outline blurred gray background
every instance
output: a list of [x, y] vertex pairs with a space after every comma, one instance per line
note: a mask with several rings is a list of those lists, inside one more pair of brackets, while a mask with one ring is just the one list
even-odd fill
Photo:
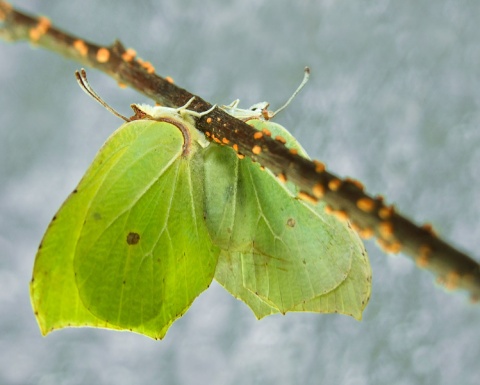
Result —
[[[313, 157], [325, 162], [332, 172], [360, 179], [372, 194], [381, 193], [407, 216], [420, 223], [431, 221], [443, 238], [479, 259], [480, 212], [480, 1], [470, 0], [335, 1], [331, 0], [265, 1], [117, 1], [47, 2], [22, 0], [14, 3], [23, 9], [48, 16], [58, 26], [99, 44], [110, 44], [116, 37], [154, 64], [159, 74], [172, 76], [177, 84], [213, 103], [226, 104], [239, 97], [243, 107], [268, 99], [274, 108], [282, 104], [300, 82], [304, 65], [312, 67], [311, 81], [296, 101], [275, 120], [289, 129]], [[30, 307], [28, 287], [37, 246], [53, 214], [80, 179], [100, 145], [122, 122], [92, 101], [78, 87], [72, 74], [79, 65], [26, 44], [0, 43], [0, 384], [266, 384], [478, 384], [480, 380], [480, 306], [471, 306], [465, 295], [448, 293], [436, 285], [428, 273], [418, 270], [405, 256], [387, 256], [371, 241], [367, 242], [373, 270], [373, 293], [361, 323], [344, 316], [293, 313], [256, 321], [250, 310], [216, 284], [197, 299], [188, 313], [174, 324], [163, 341], [154, 341], [136, 334], [90, 329], [64, 329], [42, 338]], [[129, 115], [129, 103], [150, 101], [131, 90], [120, 90], [112, 79], [91, 69], [89, 80], [106, 101], [123, 113]]]

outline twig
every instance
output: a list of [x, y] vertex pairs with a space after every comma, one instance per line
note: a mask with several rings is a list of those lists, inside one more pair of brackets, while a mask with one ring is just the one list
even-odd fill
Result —
[[[390, 253], [401, 252], [411, 257], [420, 268], [425, 268], [437, 276], [437, 280], [448, 288], [467, 290], [476, 302], [480, 297], [480, 266], [476, 261], [438, 238], [429, 225], [419, 227], [396, 212], [393, 206], [386, 205], [381, 197], [373, 198], [364, 193], [362, 184], [354, 180], [341, 178], [327, 171], [322, 163], [305, 159], [284, 146], [282, 138], [271, 138], [266, 129], [260, 137], [258, 131], [216, 107], [208, 117], [198, 118], [196, 127], [214, 142], [232, 147], [241, 156], [247, 156], [268, 168], [281, 179], [288, 179], [297, 185], [301, 191], [298, 197], [316, 203], [320, 198], [327, 203], [327, 211], [343, 220], [349, 220], [354, 228], [365, 238], [375, 236], [383, 250]], [[84, 66], [89, 66], [104, 72], [117, 80], [119, 84], [132, 87], [160, 104], [173, 107], [184, 105], [194, 95], [175, 85], [171, 79], [158, 76], [151, 64], [138, 58], [133, 50], [124, 48], [118, 41], [109, 47], [100, 46], [83, 40], [53, 27], [45, 17], [33, 17], [17, 10], [7, 3], [0, 1], [0, 37], [9, 41], [26, 40], [37, 46], [48, 49], [80, 63]], [[205, 111], [212, 105], [197, 96], [190, 108], [196, 111]]]

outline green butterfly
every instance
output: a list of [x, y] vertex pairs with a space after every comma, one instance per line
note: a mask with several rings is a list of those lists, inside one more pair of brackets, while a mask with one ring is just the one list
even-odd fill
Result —
[[[30, 290], [34, 310], [43, 335], [57, 328], [88, 326], [133, 331], [157, 339], [163, 338], [171, 324], [186, 312], [195, 298], [208, 287], [214, 278], [233, 295], [246, 303], [258, 318], [271, 314], [291, 311], [338, 312], [360, 319], [370, 294], [371, 272], [367, 256], [361, 240], [349, 225], [325, 214], [323, 204], [311, 205], [297, 198], [298, 191], [294, 185], [280, 182], [272, 173], [247, 158], [240, 161], [233, 149], [209, 141], [196, 129], [193, 117], [207, 115], [211, 110], [199, 113], [187, 109], [190, 102], [178, 109], [133, 105], [134, 112], [145, 119], [128, 121], [115, 131], [100, 150], [77, 187], [64, 203], [50, 223], [37, 253]], [[236, 101], [223, 109], [259, 130], [265, 129], [286, 139], [286, 145], [297, 149], [303, 156], [307, 156], [295, 139], [280, 125], [264, 120], [266, 105], [261, 103], [250, 110], [239, 110]], [[89, 86], [82, 71], [81, 84], [91, 95], [104, 104]]]

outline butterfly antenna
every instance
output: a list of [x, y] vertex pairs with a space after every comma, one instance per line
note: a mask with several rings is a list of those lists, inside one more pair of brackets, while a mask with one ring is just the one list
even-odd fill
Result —
[[304, 71], [304, 75], [303, 79], [301, 83], [292, 95], [283, 106], [282, 106], [274, 112], [270, 114], [269, 118], [272, 118], [277, 114], [288, 106], [297, 95], [303, 88], [308, 81], [309, 79], [310, 73], [310, 69], [309, 67], [305, 67]]
[[78, 83], [81, 89], [88, 95], [94, 99], [110, 112], [116, 116], [122, 119], [127, 122], [131, 121], [130, 120], [115, 110], [106, 103], [93, 89], [88, 82], [85, 69], [82, 68], [80, 71], [76, 70], [75, 75]]

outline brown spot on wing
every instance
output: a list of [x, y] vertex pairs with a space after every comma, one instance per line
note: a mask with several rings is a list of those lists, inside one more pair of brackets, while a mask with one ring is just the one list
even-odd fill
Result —
[[140, 236], [139, 234], [134, 232], [130, 232], [127, 236], [126, 241], [127, 239], [127, 244], [132, 245], [137, 245], [140, 240]]

